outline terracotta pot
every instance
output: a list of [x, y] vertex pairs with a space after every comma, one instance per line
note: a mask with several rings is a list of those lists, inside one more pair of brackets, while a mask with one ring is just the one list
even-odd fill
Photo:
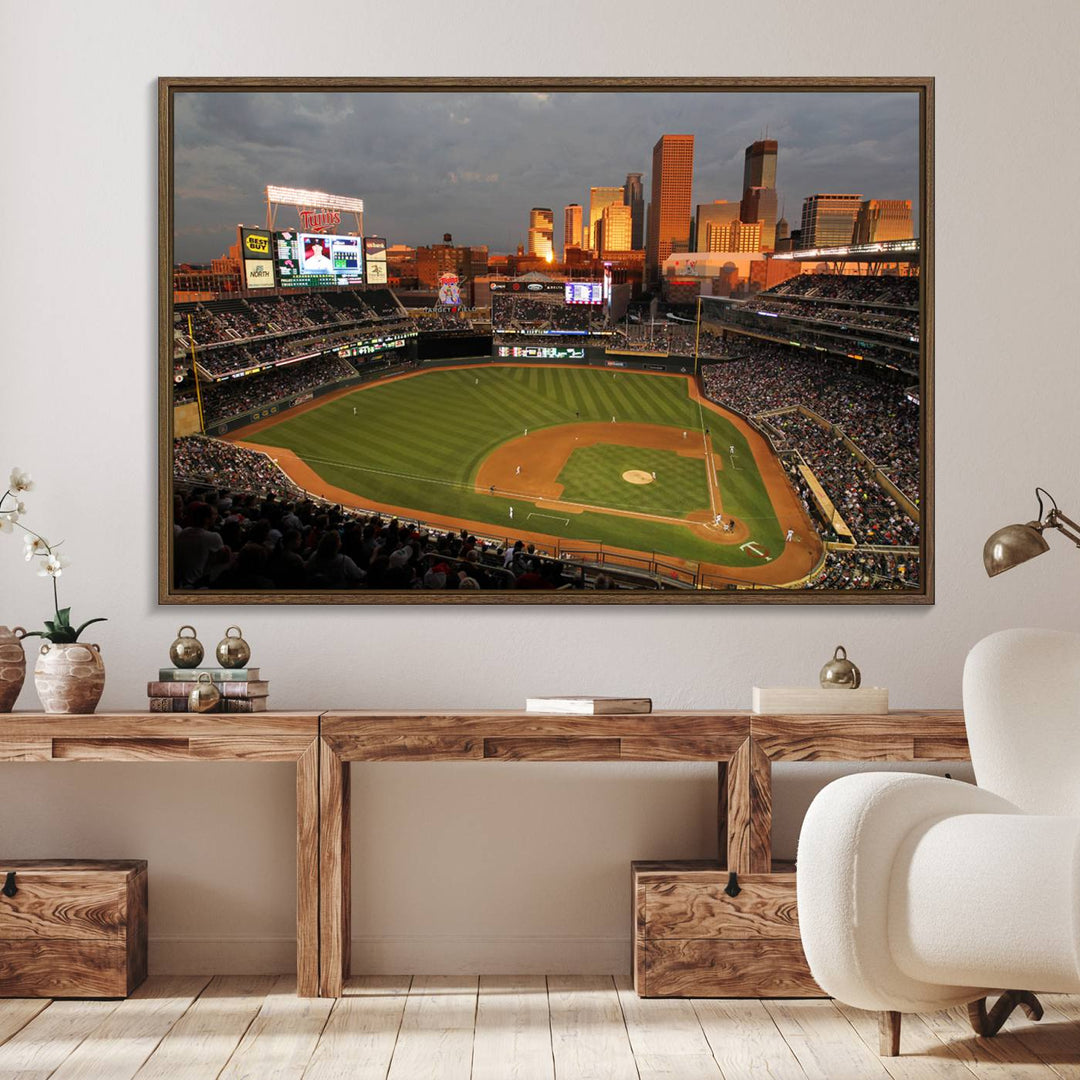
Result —
[[36, 689], [45, 712], [69, 714], [93, 713], [103, 692], [105, 681], [105, 670], [98, 645], [81, 643], [56, 644], [47, 641], [42, 643], [34, 671]]
[[0, 713], [11, 712], [25, 679], [26, 667], [26, 659], [21, 639], [25, 632], [22, 627], [16, 627], [12, 630], [0, 625]]

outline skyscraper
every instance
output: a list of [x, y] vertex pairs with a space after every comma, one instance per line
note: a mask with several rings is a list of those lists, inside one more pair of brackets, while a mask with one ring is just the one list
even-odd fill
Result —
[[912, 224], [912, 205], [910, 200], [878, 200], [870, 199], [863, 201], [856, 217], [854, 228], [853, 239], [855, 243], [869, 243], [892, 240], [909, 239], [914, 235]]
[[624, 193], [624, 204], [631, 208], [631, 250], [642, 250], [644, 241], [644, 202], [642, 178], [642, 173], [628, 173], [623, 189]]
[[741, 204], [740, 217], [744, 223], [762, 222], [761, 245], [763, 250], [773, 250], [775, 246], [775, 238], [777, 214], [777, 194], [774, 189], [761, 186], [754, 186], [745, 190]]
[[761, 244], [763, 249], [772, 251], [775, 247], [775, 230], [777, 215], [776, 181], [778, 144], [776, 140], [758, 140], [745, 149], [743, 187], [740, 216], [743, 223], [763, 222]]
[[735, 202], [730, 202], [726, 200], [716, 200], [712, 203], [698, 204], [696, 208], [692, 249], [699, 251], [711, 250], [707, 245], [708, 231], [710, 225], [720, 225], [727, 224], [740, 218], [741, 203]]
[[604, 208], [601, 220], [601, 245], [597, 250], [610, 251], [630, 251], [632, 242], [632, 208], [624, 204], [611, 204]]
[[677, 241], [687, 245], [689, 240], [693, 167], [694, 136], [685, 134], [664, 134], [653, 147], [648, 233], [646, 248], [646, 283], [652, 286], [659, 282], [664, 261]]
[[706, 227], [704, 238], [699, 240], [697, 250], [701, 251], [718, 252], [749, 253], [761, 251], [761, 236], [763, 224], [761, 221], [749, 223], [737, 219], [727, 222], [709, 223]]
[[528, 254], [548, 259], [554, 258], [554, 247], [553, 238], [554, 230], [553, 223], [554, 219], [552, 209], [535, 207], [531, 209], [528, 234]]
[[818, 193], [805, 198], [803, 204], [800, 235], [800, 245], [804, 249], [846, 245], [852, 242], [856, 218], [861, 206], [862, 194]]
[[745, 149], [743, 190], [754, 187], [776, 188], [776, 169], [778, 145], [777, 140], [758, 140]]
[[779, 252], [792, 250], [791, 243], [791, 232], [788, 221], [783, 216], [776, 222], [775, 251]]
[[583, 244], [583, 211], [580, 204], [575, 203], [567, 205], [564, 209], [564, 233], [563, 256], [565, 262], [567, 248], [572, 247], [582, 248]]
[[585, 237], [585, 246], [597, 251], [597, 245], [594, 233], [595, 227], [601, 219], [605, 207], [614, 203], [623, 205], [624, 192], [622, 187], [590, 187], [588, 234]]

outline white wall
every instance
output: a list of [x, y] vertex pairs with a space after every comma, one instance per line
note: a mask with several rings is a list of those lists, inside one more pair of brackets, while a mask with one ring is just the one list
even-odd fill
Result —
[[[991, 583], [980, 569], [981, 542], [995, 526], [1033, 513], [1032, 486], [1044, 483], [1068, 509], [1080, 507], [1076, 220], [1079, 108], [1075, 62], [1080, 10], [1073, 0], [760, 3], [731, 48], [731, 12], [705, 0], [663, 6], [647, 1], [440, 4], [221, 2], [1, 3], [0, 204], [8, 247], [0, 261], [0, 470], [17, 463], [36, 474], [32, 524], [64, 538], [73, 563], [62, 588], [77, 617], [110, 616], [97, 633], [110, 669], [103, 707], [136, 708], [179, 623], [193, 619], [207, 642], [237, 620], [270, 678], [279, 708], [512, 706], [528, 695], [574, 690], [650, 695], [663, 707], [748, 706], [751, 684], [811, 680], [836, 643], [845, 642], [871, 682], [889, 685], [895, 706], [958, 705], [964, 652], [982, 635], [1007, 625], [1073, 625], [1080, 564], [1062, 542], [1047, 557]], [[932, 608], [542, 608], [166, 609], [155, 604], [156, 330], [156, 76], [277, 74], [935, 75], [937, 79], [937, 606]], [[370, 970], [610, 970], [627, 962], [629, 860], [710, 854], [713, 770], [703, 766], [413, 765], [355, 766], [356, 953]], [[157, 969], [285, 967], [292, 930], [292, 778], [286, 766], [6, 766], [0, 772], [0, 856], [85, 855], [149, 857], [152, 866], [154, 961]], [[11, 537], [0, 537], [0, 623], [36, 623], [48, 613], [47, 587], [23, 565]], [[812, 766], [780, 770], [776, 844], [790, 853], [801, 810], [826, 771]], [[125, 277], [38, 274], [43, 255], [81, 245], [122, 252]], [[37, 707], [29, 684], [19, 706]], [[656, 11], [667, 20], [658, 46]]]

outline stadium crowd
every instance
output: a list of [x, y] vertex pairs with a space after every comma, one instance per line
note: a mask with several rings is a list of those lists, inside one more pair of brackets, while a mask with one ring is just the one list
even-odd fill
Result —
[[521, 540], [509, 545], [479, 538], [467, 530], [442, 531], [374, 513], [353, 512], [312, 499], [288, 479], [268, 457], [245, 448], [199, 436], [174, 440], [174, 559], [176, 587], [184, 589], [399, 589], [403, 590], [550, 589], [612, 587], [613, 581], [604, 573], [587, 580], [583, 570], [542, 554]]
[[919, 557], [913, 554], [894, 554], [857, 549], [847, 552], [830, 551], [826, 553], [824, 567], [809, 585], [816, 589], [873, 589], [877, 590], [915, 588], [919, 583]]
[[640, 352], [654, 352], [677, 355], [694, 356], [696, 348], [700, 357], [717, 358], [725, 354], [721, 336], [703, 327], [699, 335], [696, 325], [690, 325], [667, 322], [657, 322], [652, 324], [622, 323], [616, 330], [610, 347], [618, 350]]
[[919, 278], [915, 276], [902, 277], [891, 275], [868, 276], [837, 274], [800, 274], [762, 293], [761, 297], [784, 296], [802, 296], [814, 298], [823, 298], [916, 308], [918, 303]]
[[876, 310], [872, 308], [852, 305], [839, 307], [830, 302], [772, 296], [764, 293], [742, 305], [748, 310], [821, 322], [844, 329], [871, 329], [897, 335], [911, 341], [917, 341], [919, 336], [919, 314], [913, 311]]
[[261, 296], [178, 304], [174, 310], [174, 325], [184, 346], [188, 346], [188, 315], [192, 317], [196, 345], [201, 346], [222, 342], [230, 342], [290, 331], [325, 327], [335, 324], [354, 325], [402, 318], [406, 314], [388, 288], [364, 291], [320, 292], [300, 291], [286, 295]]
[[214, 377], [226, 376], [230, 373], [273, 364], [296, 357], [305, 357], [366, 338], [381, 338], [413, 328], [411, 323], [386, 321], [372, 328], [357, 327], [343, 328], [327, 327], [320, 333], [311, 330], [286, 336], [250, 339], [241, 343], [221, 345], [199, 350], [196, 355], [200, 367]]
[[907, 496], [918, 502], [919, 465], [919, 408], [899, 385], [864, 377], [819, 354], [740, 337], [729, 342], [730, 353], [739, 359], [707, 366], [702, 372], [707, 393], [712, 399], [749, 416], [802, 404], [840, 428]]
[[793, 411], [771, 417], [769, 422], [789, 437], [789, 444], [796, 448], [813, 472], [859, 543], [875, 545], [917, 545], [918, 527], [877, 482], [871, 473], [831, 431], [827, 431], [801, 412]]
[[201, 389], [205, 422], [210, 425], [286, 398], [291, 398], [329, 383], [337, 382], [356, 376], [357, 370], [347, 360], [331, 355], [314, 358], [304, 362], [233, 380], [204, 384]]
[[552, 330], [574, 331], [586, 333], [594, 326], [600, 327], [606, 324], [602, 305], [576, 304], [565, 304], [562, 294], [552, 293], [539, 296], [495, 294], [492, 298], [492, 325], [496, 330], [541, 333]]

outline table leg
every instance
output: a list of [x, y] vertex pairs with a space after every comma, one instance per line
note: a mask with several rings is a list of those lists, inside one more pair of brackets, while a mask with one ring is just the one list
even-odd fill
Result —
[[316, 737], [297, 760], [296, 791], [297, 833], [297, 994], [304, 997], [318, 997], [319, 986], [319, 741]]
[[351, 913], [350, 822], [350, 764], [341, 760], [326, 740], [320, 739], [320, 997], [340, 997], [350, 966]]
[[727, 868], [742, 874], [771, 872], [772, 797], [771, 792], [771, 762], [756, 742], [748, 737], [741, 745], [727, 767]]
[[717, 848], [719, 867], [724, 870], [727, 866], [728, 852], [728, 775], [729, 761], [718, 761], [717, 818]]

